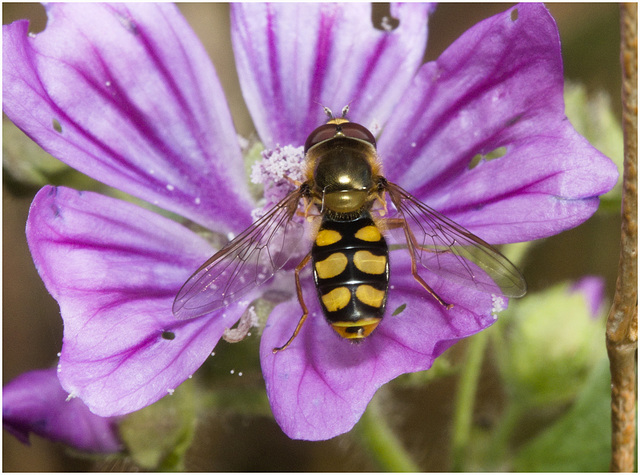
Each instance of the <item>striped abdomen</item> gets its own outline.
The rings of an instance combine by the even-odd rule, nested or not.
[[[386,242],[367,211],[356,219],[348,221],[339,221],[324,217],[312,249],[313,268],[316,285],[325,316],[337,333],[344,338],[353,339],[365,338],[376,328],[383,316],[385,308],[389,278],[388,249]]]

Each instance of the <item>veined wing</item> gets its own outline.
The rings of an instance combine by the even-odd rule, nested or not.
[[[291,219],[296,211],[302,194],[300,188],[290,194],[208,260],[187,280],[178,293],[173,304],[173,313],[179,319],[188,319],[197,317],[227,305],[270,278],[289,261],[303,240],[304,228],[303,224]]]
[[[522,297],[526,292],[526,284],[522,275],[516,267],[495,248],[451,220],[424,204],[400,187],[392,183],[387,183],[387,191],[400,216],[407,223],[403,226],[409,249],[424,267],[438,275],[451,280],[486,292],[503,295],[507,297]]]

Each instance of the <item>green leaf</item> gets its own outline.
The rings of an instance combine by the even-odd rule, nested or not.
[[[602,358],[594,368],[573,407],[553,425],[519,450],[514,461],[514,471],[542,472],[608,472],[611,453],[611,436],[610,377],[608,359]]]

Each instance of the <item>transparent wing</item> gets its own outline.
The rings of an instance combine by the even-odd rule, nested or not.
[[[227,305],[270,278],[289,261],[303,240],[304,228],[303,224],[291,219],[296,212],[301,195],[300,190],[296,190],[281,201],[262,217],[234,239],[202,265],[186,282],[179,291],[174,301],[173,312],[178,319],[188,319],[197,317]]]
[[[526,292],[526,283],[518,269],[495,248],[451,220],[429,207],[395,184],[387,182],[387,191],[399,215],[400,220],[388,219],[389,227],[397,226],[403,230],[410,250],[425,268],[443,277],[479,290],[511,297],[522,297]]]

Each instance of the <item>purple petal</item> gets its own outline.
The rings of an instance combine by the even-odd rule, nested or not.
[[[34,37],[27,35],[28,22],[22,21],[3,27],[3,107],[8,117],[51,154],[89,176],[209,227],[222,224],[235,232],[249,224],[251,207],[246,190],[246,179],[236,135],[219,81],[203,47],[175,6],[168,4],[74,4],[48,4],[49,22],[45,31]]]
[[[27,238],[35,264],[48,290],[59,303],[64,324],[63,347],[58,370],[61,383],[68,392],[82,399],[94,413],[104,416],[124,414],[141,408],[170,393],[203,363],[227,327],[231,327],[243,312],[242,301],[208,316],[186,321],[177,321],[171,311],[174,298],[183,282],[214,251],[203,239],[175,222],[128,203],[92,193],[81,193],[65,188],[44,187],[34,198],[27,225]]]
[[[3,424],[6,429],[24,443],[29,443],[29,433],[31,432],[54,441],[61,442],[81,450],[96,452],[116,452],[122,449],[117,435],[116,421],[111,418],[104,418],[93,414],[81,400],[75,398],[67,400],[68,394],[63,390],[57,377],[55,369],[32,371],[21,375],[3,387]]]
[[[617,172],[613,163],[594,148],[574,130],[564,114],[562,61],[558,33],[554,20],[542,5],[521,4],[474,26],[464,34],[435,61],[422,67],[394,115],[388,122],[378,143],[388,178],[406,188],[418,197],[486,240],[496,243],[529,240],[548,236],[581,223],[595,211],[598,205],[597,196],[611,189],[617,180]],[[478,154],[485,155],[502,147],[506,154],[501,158],[481,162],[469,170],[472,159]]]
[[[387,307],[387,315],[374,334],[358,345],[338,338],[323,316],[312,285],[305,285],[305,301],[310,311],[310,315],[296,339],[288,348],[274,355],[272,349],[285,343],[292,333],[301,314],[299,302],[293,300],[276,307],[270,316],[261,341],[261,361],[268,395],[275,418],[285,433],[291,438],[311,440],[327,439],[349,431],[359,419],[376,390],[385,383],[402,374],[429,369],[435,358],[458,340],[482,330],[494,322],[492,298],[489,294],[472,291],[430,275],[427,281],[440,296],[454,304],[453,309],[447,310],[433,299],[411,276],[409,256],[404,252],[393,252],[392,257],[392,272]],[[407,307],[395,317],[391,314],[403,304]]]
[[[600,317],[605,303],[605,282],[603,278],[598,276],[585,276],[573,284],[570,290],[572,292],[581,292],[587,302],[591,318],[596,319]]]
[[[350,117],[368,126],[384,124],[403,91],[408,85],[422,61],[427,39],[427,17],[432,8],[429,4],[391,4],[391,15],[399,20],[399,27],[392,31],[375,30],[371,21],[371,5],[354,3],[345,4],[309,3],[299,4],[234,4],[232,11],[232,35],[239,77],[245,99],[261,139],[269,147],[279,144],[302,145],[310,131],[327,120],[320,105],[331,107],[336,116],[347,103],[352,103],[352,113]]]

